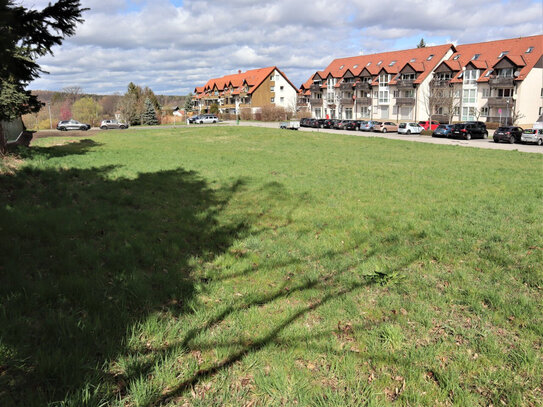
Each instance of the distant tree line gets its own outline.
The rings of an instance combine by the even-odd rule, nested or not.
[[[73,119],[90,124],[97,127],[103,119],[119,118],[133,126],[142,124],[149,125],[158,124],[167,120],[167,116],[171,115],[171,111],[175,106],[184,107],[189,97],[182,96],[157,95],[148,87],[142,87],[130,82],[124,94],[103,95],[85,94],[82,88],[77,86],[66,87],[57,92],[47,91],[36,91],[32,92],[43,105],[39,111],[25,115],[23,119],[28,128],[39,129],[55,128],[58,121]]]

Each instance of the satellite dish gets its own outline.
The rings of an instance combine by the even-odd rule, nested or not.
[[[514,76],[517,77],[520,75],[520,70],[519,72],[518,70],[514,72]]]

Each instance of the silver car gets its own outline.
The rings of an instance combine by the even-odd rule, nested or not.
[[[119,121],[114,119],[110,120],[103,120],[101,123],[100,127],[102,130],[113,129],[124,129],[128,128],[128,124]]]
[[[91,127],[89,124],[81,123],[75,120],[71,119],[71,120],[64,121],[60,121],[57,125],[57,129],[61,131],[76,130],[83,130],[85,131],[90,129]]]
[[[524,129],[524,130],[521,136],[521,142],[524,143],[532,143],[536,144],[540,146],[543,145],[543,129]]]

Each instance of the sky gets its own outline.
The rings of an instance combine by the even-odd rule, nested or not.
[[[262,1],[239,0],[81,0],[82,6],[91,9],[83,14],[84,22],[79,25],[75,35],[66,39],[61,46],[54,48],[54,54],[41,57],[37,62],[48,72],[30,84],[29,89],[59,91],[66,87],[79,86],[86,93],[109,94],[125,92],[129,82],[149,87],[157,94],[184,95],[205,84],[208,79],[256,68],[276,66],[298,87],[318,70],[322,70],[335,58],[412,48],[423,38],[428,46],[448,43],[461,44],[541,34],[543,30],[543,2],[539,0],[351,0],[347,1],[315,0],[311,1],[291,0]],[[25,7],[39,9],[55,0],[15,0]]]

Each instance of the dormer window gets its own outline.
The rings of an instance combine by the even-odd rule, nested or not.
[[[472,58],[473,61],[478,60],[478,59],[480,56],[480,54],[474,54],[474,56]]]
[[[429,61],[435,56],[432,54],[430,54],[427,59],[427,61]]]
[[[498,59],[499,59],[508,54],[510,52],[508,51],[502,51],[498,57]]]
[[[525,53],[531,53],[533,51],[534,47],[532,46],[528,48]]]
[[[391,61],[389,64],[389,66],[393,66],[397,61]]]
[[[459,54],[457,54],[453,59],[454,61],[455,59],[455,61],[459,59],[461,55]]]

